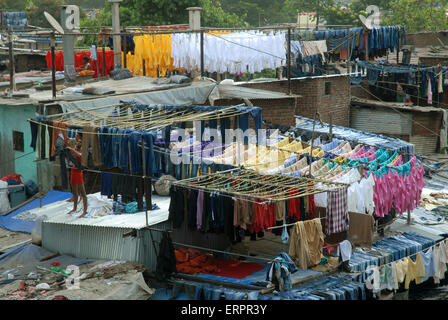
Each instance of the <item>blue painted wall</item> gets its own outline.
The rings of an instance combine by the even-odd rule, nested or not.
[[[30,179],[37,183],[37,165],[35,161],[36,157],[36,154],[30,146],[31,140],[31,136],[30,125],[27,119],[35,117],[37,107],[34,105],[20,105],[16,106],[8,105],[0,105],[0,172],[1,176],[14,173],[19,174],[22,174],[22,181],[25,182]],[[24,142],[24,152],[13,151],[13,143],[12,132],[17,131],[23,132]]]

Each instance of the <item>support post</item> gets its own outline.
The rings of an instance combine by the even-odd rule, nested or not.
[[[200,31],[200,46],[201,46],[200,51],[200,55],[201,73],[201,78],[204,77],[204,31]]]
[[[290,96],[292,91],[291,88],[291,28],[288,28],[288,46],[287,51],[288,49],[287,56],[288,62],[287,66],[288,86],[289,94]]]
[[[55,69],[55,39],[54,32],[52,32],[51,37],[51,56],[52,68],[51,66],[52,74],[52,96],[54,100],[56,97],[56,88]]]
[[[351,39],[350,28],[348,28],[347,33],[347,59],[346,63],[347,67],[347,73],[350,74],[351,56]]]
[[[13,51],[13,41],[12,32],[8,30],[9,53],[9,64],[10,84],[10,93],[11,95],[14,91],[15,85],[15,81],[14,77],[15,67]]]
[[[127,57],[126,52],[127,44],[126,29],[124,29],[124,34],[125,32],[124,39],[124,50],[123,54],[124,68],[127,68]]]
[[[412,224],[411,219],[411,214],[410,209],[408,204],[407,213],[407,224],[410,225]]]
[[[146,171],[145,152],[145,146],[143,136],[141,139],[142,161],[142,172],[143,186],[145,185],[144,181],[145,179]],[[146,203],[145,206],[145,212],[146,226],[148,226],[148,206],[152,206],[152,203]],[[144,191],[147,192],[147,190]]]
[[[105,59],[106,61],[105,48],[105,40],[106,34],[104,31],[102,39],[102,58],[103,76],[105,77],[107,73],[106,72],[106,64]]]
[[[315,134],[316,117],[318,114],[316,110],[314,117],[313,124],[313,128],[311,140],[310,153],[310,164],[309,173],[309,177],[312,177],[312,167],[311,165],[313,161],[312,160],[313,149],[313,145]]]
[[[112,15],[112,22],[113,36],[114,58],[114,68],[120,68],[121,66],[121,43],[120,30],[119,7],[119,3],[123,1],[121,0],[107,0],[111,3]]]
[[[329,116],[329,123],[330,127],[329,128],[330,142],[334,141],[333,140],[333,119],[332,115],[333,115],[330,111]]]

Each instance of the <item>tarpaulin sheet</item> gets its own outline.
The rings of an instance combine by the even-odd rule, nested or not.
[[[31,272],[43,273],[36,268],[38,266],[49,269],[54,262],[59,262],[61,268],[65,269],[70,265],[77,265],[77,266],[94,262],[93,260],[89,260],[81,259],[65,255],[61,255],[45,261],[40,262],[40,259],[50,256],[54,253],[33,244],[25,244],[9,251],[2,255],[0,255],[0,280],[6,280],[8,274],[13,274],[15,278],[28,275]]]
[[[14,217],[19,214],[39,207],[40,205],[40,200],[41,199],[37,198],[5,216],[0,216],[0,227],[14,232],[21,232],[31,234],[33,229],[35,225],[35,220],[27,221]],[[59,201],[66,200],[71,198],[72,194],[68,192],[63,192],[54,190],[50,190],[42,199],[42,206],[43,206]]]
[[[123,99],[125,101],[134,100],[137,104],[154,105],[202,105],[206,102],[210,94],[216,86],[216,84],[206,82],[208,83],[194,83],[188,86],[181,86],[168,90],[162,90],[156,91],[157,87],[150,92],[124,94],[122,95],[111,96],[104,98],[82,100],[59,103],[64,113],[76,111],[82,111],[87,109],[105,107],[110,107],[101,109],[101,113],[110,114],[115,110],[115,106],[119,105]]]

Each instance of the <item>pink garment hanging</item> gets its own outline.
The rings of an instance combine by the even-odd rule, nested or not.
[[[428,78],[428,85],[427,98],[427,102],[428,104],[432,104],[432,94],[431,81],[429,77]]]
[[[365,153],[365,146],[362,147],[358,150],[359,151],[349,156],[348,158],[356,158],[357,155]]]
[[[359,154],[353,157],[353,158],[357,159],[364,158],[368,157],[368,158],[372,156],[370,155],[374,155],[375,157],[373,159],[377,158],[376,157],[376,150],[375,148],[372,148],[368,150],[368,151],[361,154]],[[371,161],[370,158],[369,161]]]

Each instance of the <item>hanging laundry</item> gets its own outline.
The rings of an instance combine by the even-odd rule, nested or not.
[[[370,248],[372,245],[374,233],[376,229],[375,226],[375,222],[373,217],[371,214],[367,214],[354,212],[349,212],[349,230],[348,237],[351,243],[364,247]]]
[[[428,78],[427,95],[427,102],[428,104],[432,104],[432,95],[431,80],[432,79]]]
[[[347,187],[343,187],[333,192],[328,192],[327,197],[327,209],[325,225],[325,231],[326,235],[330,235],[336,233],[349,230],[349,220],[347,200]]]
[[[324,241],[324,236],[322,230],[322,226],[319,218],[309,220],[296,222],[292,228],[290,234],[290,239],[289,254],[300,268],[305,270],[309,267],[314,266],[320,263],[322,256],[322,248]]]
[[[285,32],[272,32],[268,34],[256,31],[249,31],[217,35],[213,34],[204,34],[204,68],[209,72],[251,73],[260,72],[265,69],[275,69],[286,64]],[[191,33],[186,34],[178,33],[171,36],[171,56],[174,60],[174,67],[179,68],[186,69],[187,71],[200,70],[201,66],[200,55],[200,35]]]
[[[104,56],[105,54],[105,59],[106,75],[112,76],[111,72],[114,67],[114,51],[105,51]],[[64,71],[64,53],[61,51],[55,53],[55,71]],[[80,69],[84,65],[83,58],[85,56],[90,57],[91,53],[90,51],[86,52],[79,52],[75,53],[75,69]],[[100,75],[103,75],[104,72],[103,67],[103,55],[102,51],[98,52],[97,50],[97,56],[98,64]],[[47,68],[52,69],[51,57],[51,53],[49,50],[45,58],[47,63]],[[98,71],[97,68],[96,63],[92,65],[92,70],[95,71],[93,76],[95,79],[98,75]]]

